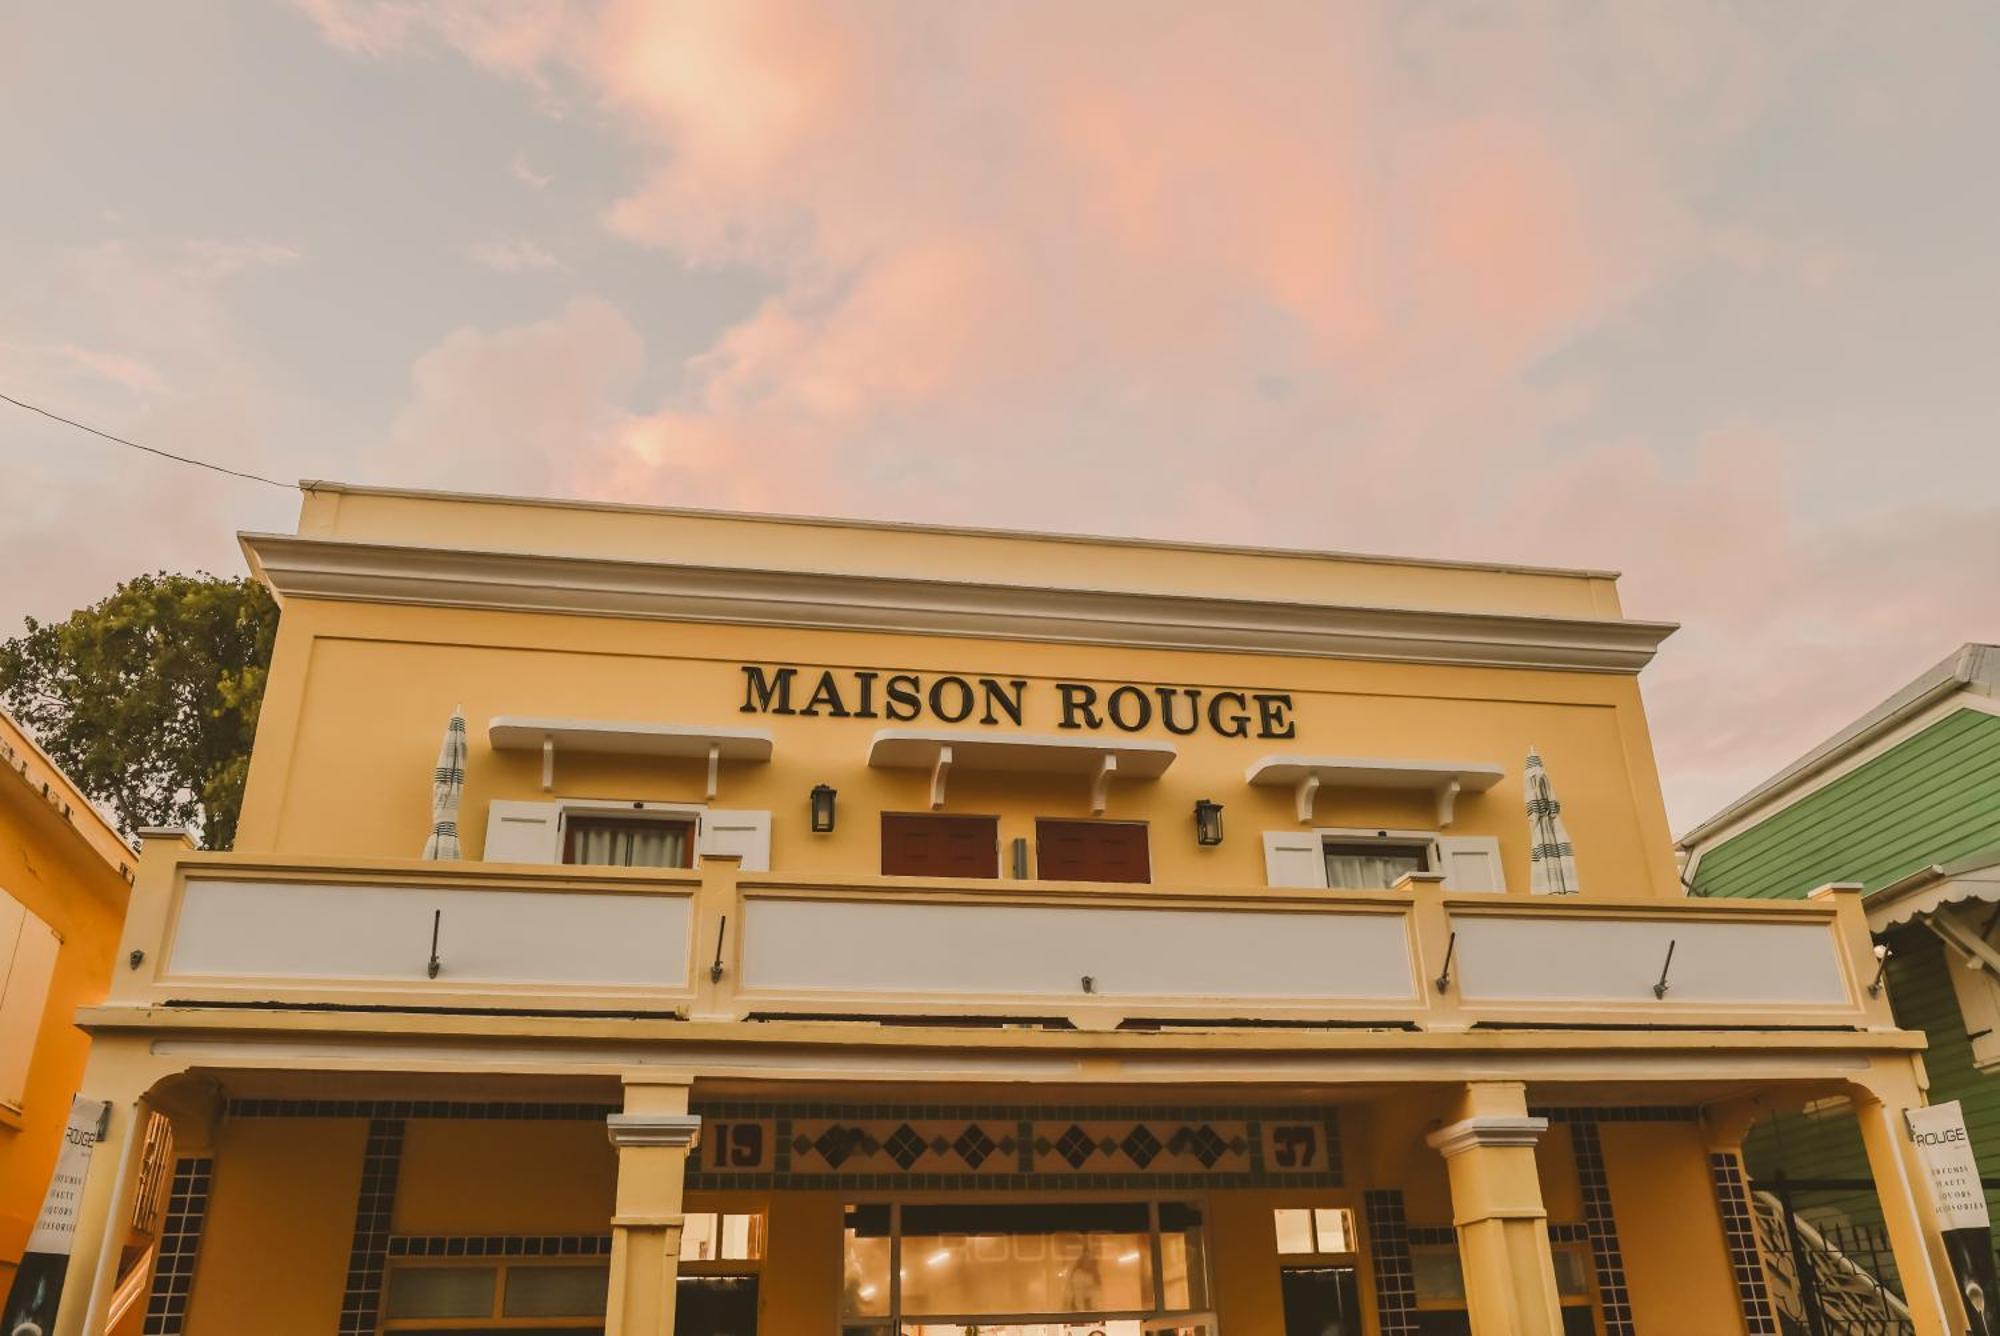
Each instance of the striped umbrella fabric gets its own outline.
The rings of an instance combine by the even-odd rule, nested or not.
[[[1553,791],[1548,775],[1538,751],[1531,747],[1525,768],[1526,810],[1532,838],[1530,858],[1530,889],[1533,894],[1574,895],[1579,889],[1573,846],[1561,817],[1561,806]]]
[[[422,855],[427,860],[456,860],[462,857],[458,831],[458,818],[464,782],[467,751],[466,725],[461,708],[454,709],[443,739],[433,779],[432,814],[431,830]]]

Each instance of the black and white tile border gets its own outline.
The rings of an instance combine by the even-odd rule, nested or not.
[[[183,1157],[175,1163],[166,1213],[163,1220],[142,1329],[144,1336],[182,1336],[191,1291],[197,1254],[208,1204],[213,1170],[212,1157]]]
[[[401,1119],[377,1117],[370,1120],[349,1261],[337,1331],[338,1336],[372,1336],[377,1331],[393,1208],[406,1124]]]
[[[1780,1331],[1762,1261],[1747,1179],[1739,1154],[1719,1151],[1709,1156],[1710,1171],[1747,1336],[1777,1336]]]
[[[1363,1193],[1364,1216],[1375,1298],[1377,1331],[1383,1336],[1418,1336],[1414,1274],[1410,1250],[1410,1231],[1406,1220],[1403,1193],[1393,1190],[1376,1190]]]

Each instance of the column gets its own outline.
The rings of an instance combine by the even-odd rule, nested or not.
[[[606,1336],[669,1336],[673,1332],[686,1159],[697,1139],[700,1119],[688,1112],[691,1078],[685,1075],[628,1075],[625,1082],[625,1108],[607,1118],[609,1137],[619,1153]]]
[[[1910,1099],[1889,1101],[1871,1094],[1856,1093],[1854,1105],[1871,1174],[1916,1336],[1951,1336],[1967,1330],[1942,1238],[1936,1227],[1930,1190],[1903,1117],[1904,1108],[1921,1103],[1912,1090]]]
[[[1534,1151],[1548,1120],[1527,1115],[1524,1086],[1517,1082],[1468,1083],[1454,1110],[1454,1119],[1426,1138],[1446,1159],[1473,1336],[1561,1336],[1560,1305]]]

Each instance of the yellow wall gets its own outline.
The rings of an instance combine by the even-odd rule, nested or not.
[[[480,552],[523,552],[815,572],[836,570],[862,574],[1312,601],[1356,605],[1600,618],[1619,616],[1614,576],[1607,573],[1267,550],[709,512],[603,504],[383,492],[316,484],[303,503],[299,534],[354,542],[430,546]]]
[[[1743,1331],[1742,1318],[1699,1128],[1691,1124],[1602,1123],[1600,1133],[1616,1222],[1639,1336],[1677,1336],[1696,1331],[1722,1336]]]
[[[554,796],[540,791],[540,755],[488,749],[486,721],[503,714],[770,728],[776,743],[770,764],[725,763],[715,807],[772,810],[774,871],[873,876],[879,869],[878,812],[928,809],[928,774],[868,768],[869,739],[890,721],[744,714],[745,664],[826,667],[1027,679],[1025,732],[1056,732],[1055,680],[1291,692],[1298,736],[1289,740],[1168,735],[1158,722],[1137,737],[1173,741],[1180,757],[1159,781],[1113,780],[1107,817],[1151,820],[1155,882],[1255,885],[1265,881],[1259,831],[1299,829],[1289,790],[1246,785],[1245,768],[1271,753],[1427,759],[1498,764],[1507,775],[1489,794],[1461,797],[1452,834],[1499,837],[1510,889],[1525,893],[1528,874],[1521,768],[1530,745],[1540,746],[1563,799],[1586,893],[1679,895],[1668,834],[1635,679],[1629,676],[1182,652],[324,603],[293,597],[285,607],[236,847],[343,856],[416,856],[427,832],[430,775],[445,719],[463,704],[472,736],[461,828],[469,857],[482,848],[489,800],[557,797],[702,802],[704,764],[558,754]],[[962,769],[951,777],[945,811],[1001,815],[1003,842],[1032,834],[1033,816],[1088,816],[1088,783],[1082,778],[982,776]],[[1320,795],[1315,826],[1434,828],[1433,807],[1423,796],[1327,790]],[[822,781],[840,790],[840,825],[833,836],[813,837],[803,829],[807,793]],[[1224,803],[1228,838],[1219,849],[1195,847],[1190,812],[1202,796]]]
[[[358,1119],[248,1118],[224,1120],[217,1132],[215,1172],[186,1326],[188,1336],[239,1336],[243,1333],[332,1331],[340,1309],[355,1220],[368,1123]]]
[[[52,1173],[72,1098],[82,1081],[89,1040],[73,1021],[77,1008],[102,1001],[108,986],[129,888],[113,858],[123,851],[116,838],[5,719],[0,716],[0,754],[9,762],[0,769],[0,887],[56,930],[61,942],[30,1065],[21,1113],[0,1108],[0,1294],[9,1283]],[[58,800],[70,806],[67,818],[39,792],[42,780],[51,779]],[[25,759],[28,775],[15,769]]]

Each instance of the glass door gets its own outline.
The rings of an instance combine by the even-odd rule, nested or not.
[[[846,1215],[842,1336],[1210,1336],[1216,1336],[1209,1301],[1203,1210],[1199,1204],[1179,1201],[1070,1201],[1031,1203],[918,1203],[851,1206]]]

